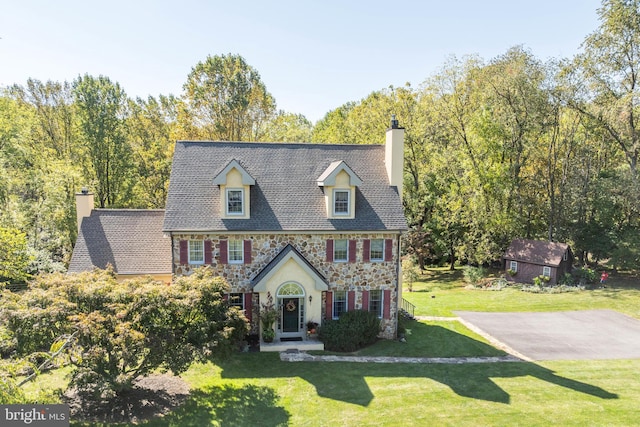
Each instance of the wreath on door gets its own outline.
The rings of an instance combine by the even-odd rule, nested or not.
[[[295,300],[290,300],[286,305],[286,307],[287,311],[292,312],[296,310],[296,305],[294,301]]]

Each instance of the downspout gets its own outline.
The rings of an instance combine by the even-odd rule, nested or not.
[[[175,276],[175,266],[174,247],[174,237],[172,232],[169,232],[169,236],[171,240],[171,261],[172,277],[172,281]]]
[[[399,231],[397,237],[397,251],[396,274],[396,292],[397,300],[395,316],[395,323],[396,327],[394,339],[398,337],[399,315],[399,311],[402,305],[402,300],[401,302],[402,295],[401,290],[402,292],[401,285],[402,281],[401,274],[401,236],[403,232]]]

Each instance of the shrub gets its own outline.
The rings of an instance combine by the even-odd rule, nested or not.
[[[18,299],[1,299],[0,320],[17,339],[17,353],[22,354],[49,348],[58,336],[75,332],[74,352],[79,352],[80,357],[73,357],[72,361],[76,366],[71,382],[82,394],[100,398],[108,398],[132,388],[134,379],[158,370],[169,370],[176,374],[184,372],[192,362],[214,360],[228,355],[244,337],[247,331],[246,321],[237,310],[231,309],[222,299],[228,288],[226,282],[205,268],[194,271],[190,276],[178,278],[171,286],[144,277],[118,283],[110,272],[97,271],[68,276],[57,274],[39,277]]]
[[[534,277],[533,282],[534,285],[540,287],[544,286],[550,281],[550,277],[549,276],[539,275],[541,276]]]
[[[560,278],[559,282],[558,280],[559,285],[571,286],[575,284],[574,278],[572,274],[570,273],[564,273],[564,275]]]
[[[415,264],[411,258],[407,258],[402,261],[402,267],[403,281],[406,285],[409,292],[413,292],[413,283],[418,280],[419,274],[419,267]]]
[[[583,268],[578,268],[573,271],[573,275],[577,280],[580,285],[584,285],[591,284],[595,283],[597,275],[595,270],[585,267]]]
[[[361,310],[354,310],[343,313],[338,320],[329,320],[319,327],[318,334],[320,340],[324,343],[326,350],[344,352],[352,352],[364,347],[375,342],[381,329],[380,320],[375,313]]]
[[[474,267],[469,265],[464,267],[463,272],[464,280],[468,283],[472,285],[476,285],[485,277],[486,273],[485,269],[482,267]]]

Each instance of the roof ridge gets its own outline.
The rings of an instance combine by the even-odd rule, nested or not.
[[[143,209],[123,208],[95,208],[91,211],[110,212],[165,212],[165,209]]]
[[[319,147],[384,147],[385,144],[372,144],[326,143],[293,142],[263,142],[241,141],[225,141],[203,140],[177,140],[176,143],[186,143],[219,144],[221,145],[226,144],[256,145],[265,146],[277,146],[281,147],[290,146]]]

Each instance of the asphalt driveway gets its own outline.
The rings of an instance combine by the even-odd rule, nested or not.
[[[582,311],[548,312],[538,313],[497,313],[475,312],[454,312],[465,322],[472,325],[476,329],[532,360],[584,360],[607,359],[640,359],[640,321],[612,310],[586,310]]]

